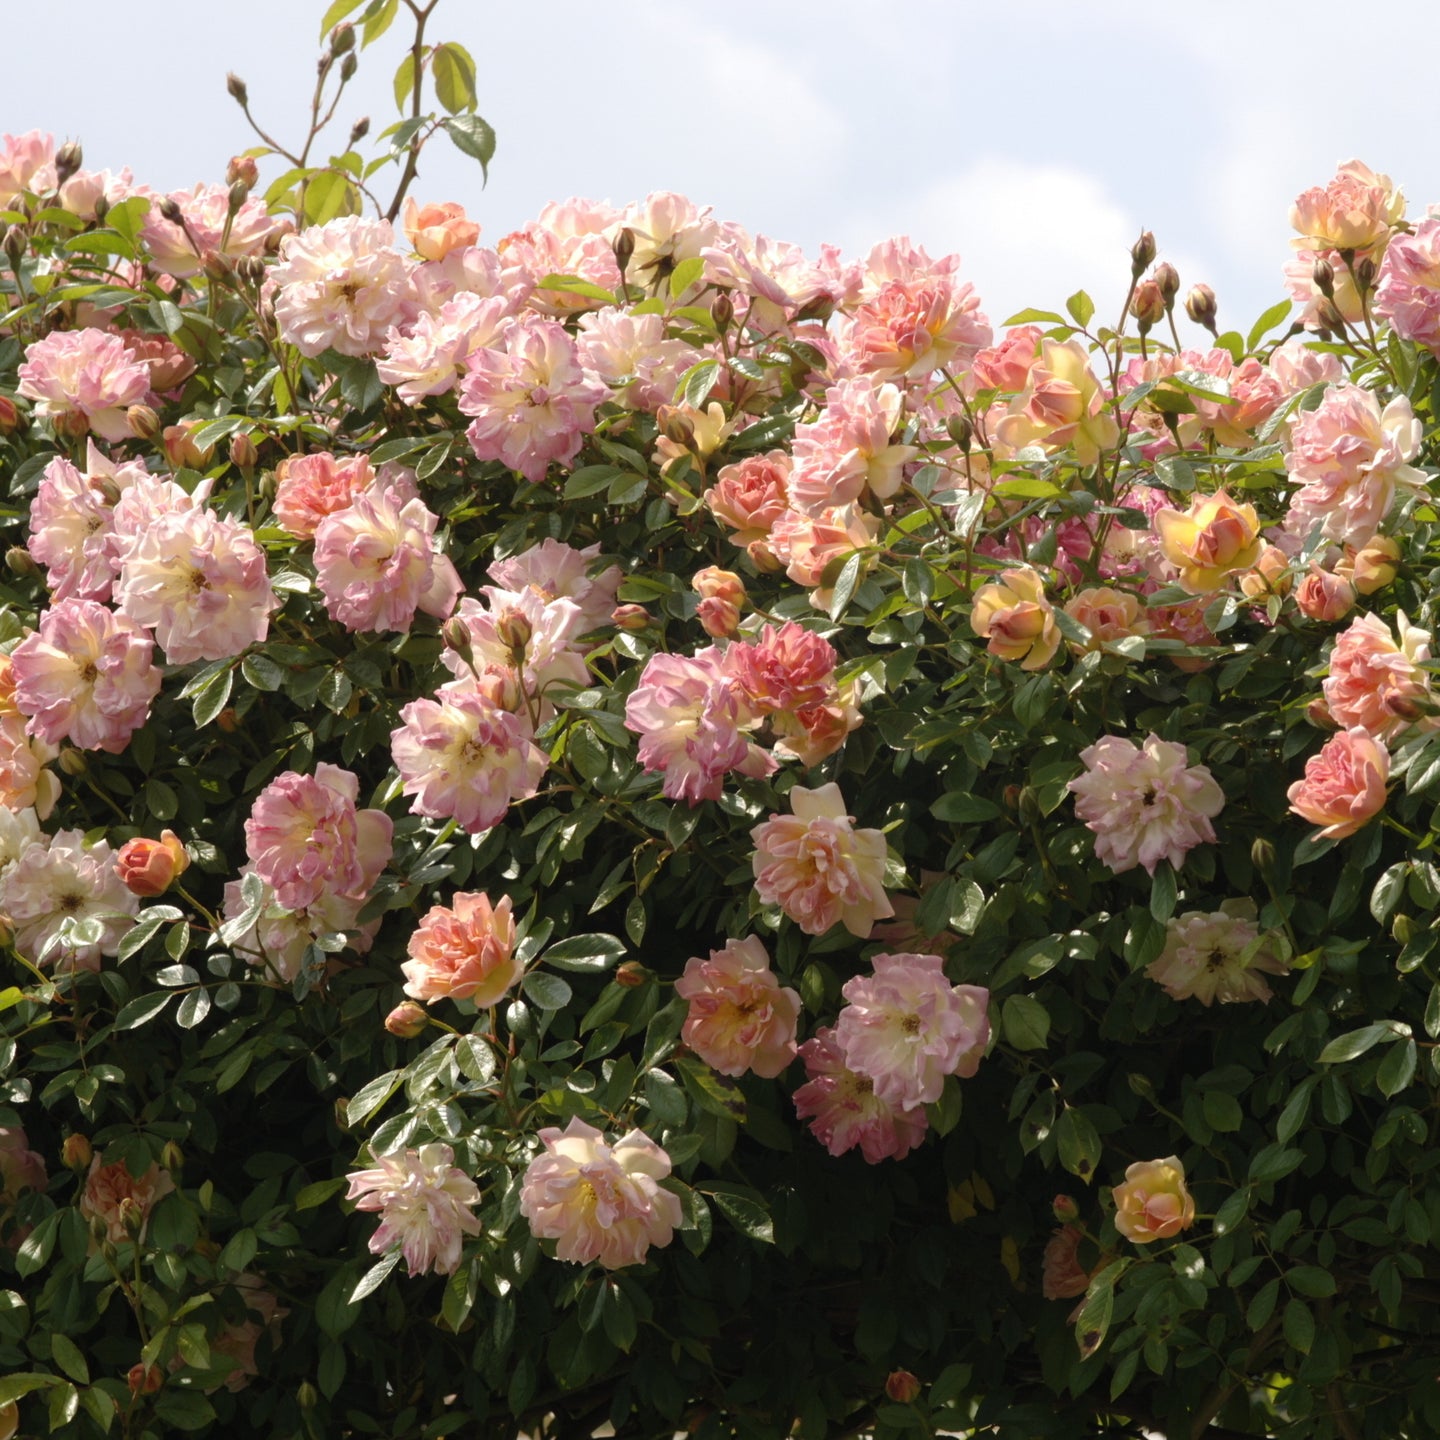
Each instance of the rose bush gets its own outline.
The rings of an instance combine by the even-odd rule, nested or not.
[[[1434,340],[1434,223],[1354,161],[1292,211],[1291,301],[1221,333],[1216,297],[1197,285],[1180,307],[1214,342],[1186,344],[1178,315],[1179,278],[1143,235],[1124,313],[1098,323],[1084,292],[995,328],[956,259],[903,240],[817,260],[673,195],[556,205],[492,246],[454,200],[410,197],[421,147],[441,131],[487,165],[492,137],[464,47],[425,39],[428,7],[399,76],[393,199],[366,213],[380,163],[290,157],[264,196],[254,190],[269,148],[234,159],[226,182],[160,196],[127,173],[88,173],[76,145],[0,136],[0,1431],[65,1435],[1308,1437],[1432,1435],[1439,1426],[1440,768],[1430,640],[1440,611],[1440,346]],[[318,95],[341,90],[399,6],[330,6]]]

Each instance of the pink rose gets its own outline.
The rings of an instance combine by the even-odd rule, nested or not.
[[[107,1239],[115,1245],[132,1238],[143,1239],[149,1217],[156,1203],[175,1188],[169,1172],[153,1162],[139,1177],[132,1174],[123,1160],[106,1163],[102,1152],[94,1155],[78,1200],[78,1210],[88,1224],[98,1219],[104,1222]]]
[[[1432,702],[1430,672],[1423,667],[1430,658],[1430,633],[1410,625],[1403,613],[1397,615],[1398,643],[1383,620],[1371,613],[1359,617],[1337,638],[1330,660],[1330,672],[1322,686],[1326,703],[1337,724],[1346,727],[1360,727],[1379,740],[1387,741],[1424,717]]]
[[[833,1157],[859,1146],[867,1163],[877,1164],[887,1158],[902,1159],[922,1142],[929,1124],[923,1107],[908,1110],[877,1097],[872,1080],[848,1067],[833,1029],[823,1028],[799,1049],[809,1080],[793,1094],[798,1118],[810,1120],[812,1132]]]
[[[435,1142],[394,1154],[376,1156],[374,1167],[349,1174],[346,1199],[354,1201],[356,1210],[381,1213],[382,1221],[369,1243],[370,1252],[381,1255],[398,1245],[411,1276],[433,1270],[436,1274],[453,1274],[459,1266],[464,1235],[478,1235],[482,1226],[471,1210],[480,1201],[480,1192],[473,1180],[453,1164],[454,1154],[449,1145]]]

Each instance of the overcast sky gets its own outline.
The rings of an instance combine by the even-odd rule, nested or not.
[[[828,240],[855,256],[890,234],[907,233],[935,254],[959,252],[995,323],[1026,304],[1055,308],[1079,285],[1116,305],[1128,275],[1128,247],[1144,225],[1187,283],[1204,279],[1218,292],[1222,323],[1242,328],[1280,297],[1291,199],[1354,156],[1401,182],[1414,217],[1440,198],[1434,67],[1440,24],[1420,3],[1245,0],[1145,7],[1130,0],[819,0],[534,0],[528,4],[440,0],[429,38],[463,42],[479,62],[480,110],[499,134],[487,189],[476,165],[438,138],[426,153],[416,198],[462,201],[491,243],[534,216],[547,200],[579,195],[621,203],[655,189],[679,190],[747,228],[814,249]],[[228,155],[256,142],[224,87],[227,69],[246,78],[256,116],[282,140],[299,140],[308,108],[324,0],[245,0],[233,7],[193,0],[0,0],[8,61],[0,94],[0,130],[46,129],[82,141],[90,168],[130,166],[138,179],[166,189],[221,178]],[[404,45],[401,22],[365,53],[333,127],[337,151],[362,113],[377,134],[397,117],[390,82]]]

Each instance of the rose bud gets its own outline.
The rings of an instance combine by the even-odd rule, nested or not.
[[[739,624],[739,607],[746,601],[746,591],[742,579],[733,572],[710,566],[698,571],[692,579],[692,588],[701,597],[696,616],[707,633],[715,638],[727,638],[735,634]]]
[[[1354,553],[1351,565],[1351,582],[1358,593],[1367,596],[1393,583],[1401,556],[1400,548],[1395,540],[1387,536],[1372,536],[1366,544]]]
[[[252,190],[258,182],[258,167],[254,158],[247,155],[236,155],[228,161],[226,171],[226,185],[242,182]]]
[[[617,968],[615,975],[615,983],[625,988],[637,988],[645,985],[650,977],[650,972],[640,963],[632,960],[628,960],[621,963]]]
[[[1130,305],[1130,312],[1145,330],[1163,320],[1166,307],[1160,286],[1153,280],[1145,280],[1136,286]]]
[[[150,441],[160,432],[160,418],[152,407],[142,404],[134,404],[127,409],[126,416],[127,426],[135,437],[143,441]]]
[[[1152,277],[1159,289],[1167,311],[1172,307],[1180,285],[1180,278],[1174,266],[1165,261],[1155,268]]]
[[[20,421],[20,413],[13,399],[7,395],[0,394],[0,434],[9,434],[18,428]]]
[[[229,448],[229,458],[234,465],[243,471],[253,469],[258,459],[257,447],[249,434],[239,433],[232,438]]]
[[[153,1394],[162,1387],[164,1375],[158,1364],[146,1366],[142,1363],[137,1363],[131,1367],[127,1375],[127,1383],[132,1395]]]
[[[172,831],[165,829],[159,841],[138,836],[125,843],[116,857],[115,872],[133,894],[148,898],[163,894],[190,863],[188,854],[179,838]]]
[[[642,606],[635,604],[623,604],[616,607],[612,613],[611,622],[618,628],[633,632],[643,631],[651,624],[651,617],[648,611]]]
[[[1132,267],[1132,275],[1137,278],[1145,271],[1154,260],[1156,252],[1156,242],[1152,232],[1144,230],[1131,249]]]
[[[226,85],[228,93],[242,106],[248,105],[248,90],[244,81],[231,71],[227,76]]]
[[[1071,1223],[1079,1219],[1079,1211],[1077,1203],[1073,1198],[1067,1195],[1057,1195],[1052,1202],[1052,1212],[1056,1220],[1065,1223]]]
[[[39,567],[25,547],[17,545],[11,547],[5,552],[5,566],[14,574],[22,576],[33,576],[39,573]]]
[[[422,1033],[428,1022],[425,1010],[419,1005],[411,1001],[406,1001],[397,1006],[388,1013],[384,1022],[384,1028],[391,1034],[404,1039],[413,1039]]]
[[[1184,304],[1186,312],[1191,320],[1207,329],[1213,335],[1217,333],[1216,320],[1218,307],[1213,289],[1208,285],[1201,283],[1191,287],[1186,296]]]
[[[82,1133],[76,1132],[67,1136],[62,1146],[61,1157],[62,1163],[66,1168],[77,1172],[87,1170],[93,1157],[93,1147],[88,1137]]]
[[[1356,596],[1353,586],[1345,578],[1312,566],[1310,572],[1295,589],[1296,605],[1307,618],[1318,621],[1331,622],[1340,620],[1354,608]]]
[[[888,1376],[885,1383],[885,1393],[890,1400],[900,1404],[911,1404],[916,1400],[922,1388],[919,1379],[911,1372],[898,1368]]]

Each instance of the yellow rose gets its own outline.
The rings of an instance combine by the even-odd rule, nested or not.
[[[1183,1164],[1174,1155],[1163,1159],[1138,1162],[1128,1166],[1124,1183],[1112,1189],[1116,1206],[1115,1225],[1120,1234],[1138,1244],[1169,1238],[1194,1224],[1195,1212],[1194,1202],[1186,1187]]]
[[[987,652],[1003,660],[1019,662],[1024,670],[1038,670],[1050,662],[1060,643],[1060,631],[1055,621],[1053,608],[1045,596],[1042,578],[1030,568],[1003,571],[998,582],[982,586],[975,596],[971,616],[971,624],[977,635],[988,640]]]
[[[1252,568],[1264,548],[1259,536],[1260,523],[1253,505],[1235,503],[1223,489],[1213,495],[1195,497],[1186,513],[1167,508],[1156,512],[1153,523],[1164,557],[1179,570],[1178,584],[1192,594],[1204,594],[1219,588],[1230,574]]]

